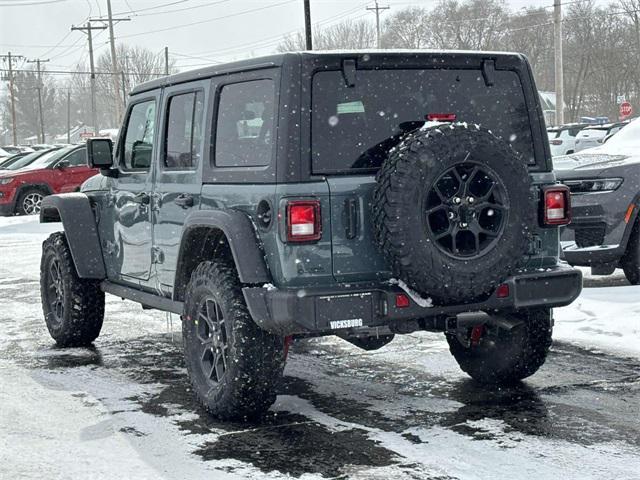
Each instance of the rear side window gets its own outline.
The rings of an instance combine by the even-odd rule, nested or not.
[[[127,125],[126,130],[123,148],[123,168],[126,170],[132,170],[149,169],[151,163],[155,130],[155,120],[156,104],[154,100],[150,100],[145,102],[137,103],[131,108]]]
[[[348,87],[341,71],[318,72],[314,75],[312,95],[312,167],[314,173],[340,173],[357,170],[369,170],[379,168],[393,146],[399,142],[402,135],[423,125],[429,114],[455,114],[456,121],[477,124],[488,129],[511,145],[526,163],[534,164],[535,160],[531,129],[522,86],[517,73],[510,71],[495,71],[494,86],[487,86],[479,70],[424,69],[420,70],[357,70],[354,87]]]
[[[223,86],[220,92],[215,144],[215,165],[219,167],[245,167],[266,166],[270,164],[272,155],[275,93],[275,82],[269,78]]]
[[[164,166],[170,169],[192,169],[197,167],[201,153],[203,137],[203,92],[197,91],[173,96],[169,99],[167,117],[167,123],[165,135],[165,145]]]

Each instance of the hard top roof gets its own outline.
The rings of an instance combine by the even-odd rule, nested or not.
[[[415,57],[444,57],[453,58],[472,57],[476,59],[491,59],[501,57],[507,57],[523,59],[523,55],[512,52],[474,51],[454,50],[374,50],[339,50],[291,52],[258,57],[227,63],[214,65],[162,77],[140,84],[131,91],[130,96],[158,88],[241,71],[281,66],[288,60],[301,59],[316,60],[325,57],[331,57],[342,56],[350,58],[367,55],[372,58]]]

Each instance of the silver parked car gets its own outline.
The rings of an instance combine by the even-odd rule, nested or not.
[[[586,149],[600,146],[609,138],[617,132],[629,122],[619,122],[600,125],[594,125],[586,127],[577,134],[575,141],[575,145],[574,152],[578,152]]]
[[[635,119],[602,146],[580,153],[554,158],[554,168],[558,179],[571,189],[573,216],[571,224],[564,228],[561,239],[564,257],[569,264],[576,266],[591,266],[593,274],[602,275],[612,274],[616,267],[622,268],[629,282],[635,285],[640,284],[640,217],[638,213],[640,206],[640,119]]]

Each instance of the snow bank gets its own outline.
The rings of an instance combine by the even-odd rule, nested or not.
[[[585,288],[581,295],[571,306],[555,309],[555,316],[554,339],[573,343],[589,349],[610,352],[626,356],[640,358],[640,286],[619,286],[617,287]]]

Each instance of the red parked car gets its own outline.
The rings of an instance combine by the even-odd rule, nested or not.
[[[77,191],[83,182],[98,172],[98,170],[89,168],[87,164],[86,153],[86,145],[63,148],[46,153],[32,163],[18,170],[0,172],[0,215],[26,214],[39,214],[42,199],[46,196],[52,194]]]

